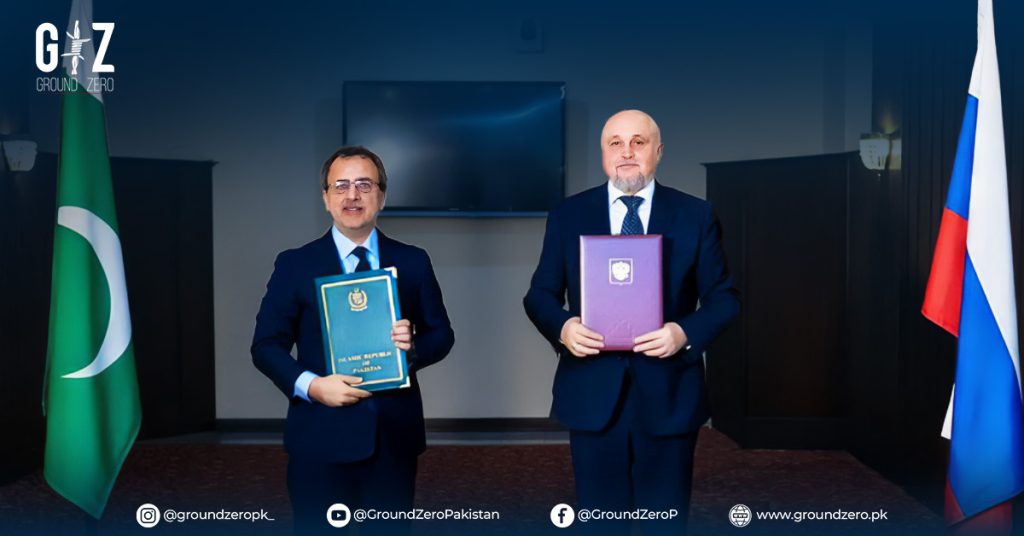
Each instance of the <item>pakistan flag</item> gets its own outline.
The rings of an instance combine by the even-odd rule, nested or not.
[[[138,434],[141,415],[124,270],[111,179],[102,94],[86,92],[88,77],[93,77],[94,49],[91,3],[87,0],[73,1],[64,47],[62,74],[76,90],[63,93],[57,201],[58,205],[54,244],[46,393],[47,430],[44,475],[51,488],[94,517],[101,517],[118,474]]]

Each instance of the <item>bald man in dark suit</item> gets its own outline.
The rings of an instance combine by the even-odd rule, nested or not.
[[[686,531],[695,445],[700,426],[709,418],[702,352],[711,341],[739,312],[739,303],[721,246],[719,224],[707,202],[658,183],[653,177],[663,152],[659,127],[648,114],[628,109],[609,118],[601,134],[602,160],[608,183],[567,198],[549,213],[541,256],[523,304],[530,319],[557,351],[559,361],[553,387],[552,415],[569,428],[578,507],[620,512],[640,508],[678,512],[672,520],[639,522],[645,534],[682,534]],[[663,235],[663,327],[635,338],[633,351],[603,351],[603,337],[580,322],[580,235],[655,234]],[[590,522],[585,530],[597,533],[629,533],[629,522]]]

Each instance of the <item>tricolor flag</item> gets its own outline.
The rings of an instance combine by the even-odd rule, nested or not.
[[[50,487],[95,518],[101,516],[117,476],[139,430],[141,418],[123,262],[117,224],[107,144],[102,95],[87,92],[86,78],[91,76],[94,57],[91,1],[74,0],[67,31],[63,75],[68,81],[77,80],[80,90],[62,95],[62,117],[57,196],[58,207],[54,243],[46,399],[47,431],[44,474]]]
[[[954,166],[922,311],[926,317],[959,338],[955,384],[942,434],[951,440],[946,499],[946,518],[952,524],[980,515],[977,521],[996,520],[1009,530],[1010,501],[1024,489],[1024,438],[1021,421],[1022,400],[1014,284],[1000,87],[991,0],[978,0],[978,44]]]

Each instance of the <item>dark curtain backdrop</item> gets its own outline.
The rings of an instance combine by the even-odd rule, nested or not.
[[[976,47],[976,2],[910,3],[903,6],[880,6],[874,37],[873,110],[874,130],[896,134],[902,152],[876,182],[860,183],[851,190],[851,240],[849,308],[850,369],[854,379],[848,391],[852,452],[936,507],[941,508],[949,443],[938,437],[955,372],[955,339],[923,318],[920,312],[959,135]],[[1002,92],[1017,300],[1020,307],[1024,282],[1021,278],[1024,194],[1024,8],[1019,2],[994,0],[994,13]]]
[[[213,163],[114,157],[111,165],[126,275],[143,417],[140,439],[165,436],[210,429],[215,422],[214,371],[211,180]],[[41,467],[45,428],[41,408],[49,315],[52,255],[56,213],[56,155],[40,153],[32,171],[13,173],[0,169],[0,304],[0,340],[4,341],[0,379],[0,405],[4,440],[0,442],[0,484]]]

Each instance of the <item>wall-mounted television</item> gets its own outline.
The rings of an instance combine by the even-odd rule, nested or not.
[[[389,178],[384,215],[481,216],[541,216],[565,196],[564,82],[381,82],[361,81],[343,83],[344,143],[364,145],[382,157]]]

